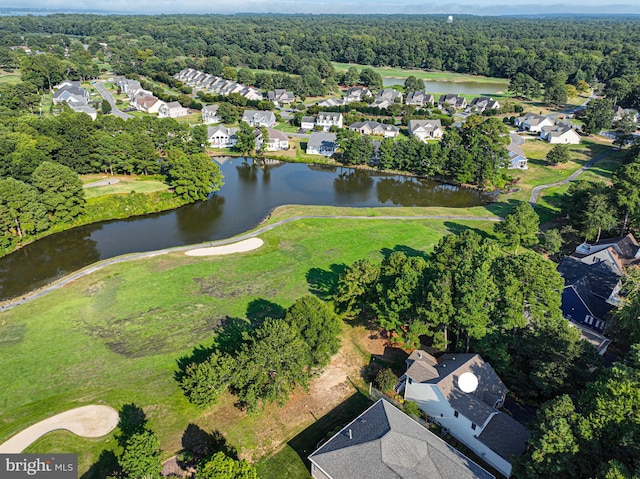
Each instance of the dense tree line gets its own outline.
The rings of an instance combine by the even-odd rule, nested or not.
[[[296,301],[286,312],[283,318],[266,318],[258,325],[245,331],[242,336],[225,347],[215,347],[211,353],[197,361],[188,361],[183,370],[176,375],[185,394],[192,403],[202,406],[215,402],[222,393],[228,390],[237,395],[240,405],[250,411],[255,410],[259,405],[270,402],[283,403],[297,387],[307,388],[313,374],[328,364],[330,357],[338,351],[340,344],[341,322],[331,307],[314,296],[305,296]]]
[[[550,399],[585,383],[589,376],[588,367],[599,362],[593,346],[581,340],[579,331],[568,324],[560,312],[560,293],[564,285],[552,262],[531,251],[514,254],[506,254],[494,240],[483,238],[469,229],[458,235],[450,235],[443,238],[428,259],[418,256],[408,256],[403,252],[394,252],[378,264],[365,259],[348,266],[340,277],[334,296],[336,306],[349,314],[364,316],[408,345],[418,346],[426,336],[436,349],[481,352],[516,395],[536,400]]]
[[[610,479],[636,479],[640,473],[640,380],[640,345],[634,345],[624,362],[616,362],[613,367],[600,370],[597,379],[578,392],[577,398],[564,395],[549,402],[539,411],[527,452],[517,462],[514,468],[514,476],[518,479],[533,479],[555,477]]]

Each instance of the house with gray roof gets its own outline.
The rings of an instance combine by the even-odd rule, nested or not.
[[[243,115],[242,120],[247,123],[251,126],[258,127],[264,126],[265,127],[273,127],[276,123],[276,118],[273,112],[271,111],[245,110]]]
[[[552,126],[556,123],[551,117],[530,113],[520,117],[516,118],[514,122],[515,126],[520,130],[524,130],[528,131],[532,133],[539,133],[543,127],[548,126]]]
[[[425,142],[429,139],[434,139],[441,138],[443,134],[443,128],[442,130],[441,120],[429,120],[413,119],[409,121],[408,128],[408,132],[410,136],[414,136]]]
[[[464,109],[467,107],[467,103],[466,99],[455,94],[446,94],[439,97],[438,104],[440,108],[442,108],[447,106],[451,106],[455,109]]]
[[[343,123],[343,117],[342,113],[330,112],[319,112],[316,117],[316,125],[322,127],[324,131],[328,131],[332,125],[342,129]]]
[[[477,354],[445,354],[437,359],[425,351],[415,350],[407,360],[407,369],[396,387],[397,393],[404,393],[404,399],[416,402],[419,408],[427,414],[430,420],[440,425],[454,437],[468,447],[491,466],[506,477],[510,477],[513,458],[522,454],[525,450],[530,434],[522,425],[506,414],[498,410],[503,404],[508,390],[490,365]],[[474,376],[477,384],[472,388],[461,386],[460,377],[470,375]]]
[[[268,141],[265,142],[262,133],[259,129],[256,132],[256,149],[263,151],[280,151],[289,149],[289,137],[281,131],[271,128],[266,128],[268,137]]]
[[[348,89],[345,94],[344,100],[346,103],[355,102],[359,102],[364,101],[364,97],[371,97],[373,96],[371,92],[367,87],[361,86],[355,86]]]
[[[399,133],[399,128],[394,125],[380,123],[376,121],[365,121],[361,122],[356,122],[351,124],[348,128],[363,135],[371,135],[382,136],[391,138],[396,137]]]
[[[489,97],[477,97],[472,100],[469,106],[469,111],[471,112],[482,113],[487,110],[499,110],[500,106],[499,102]]]
[[[57,104],[65,102],[69,104],[83,105],[87,105],[90,99],[89,94],[85,89],[80,86],[80,82],[71,81],[67,81],[60,84],[62,85],[53,95],[53,103]]]
[[[218,105],[208,105],[203,107],[201,111],[203,123],[206,124],[213,124],[218,123],[222,120],[217,116],[218,109]]]
[[[228,128],[223,125],[219,125],[214,127],[209,126],[207,130],[209,145],[213,148],[232,148],[237,142],[237,138],[236,136],[237,128]]]
[[[378,92],[372,105],[373,106],[381,108],[387,108],[391,105],[395,103],[402,103],[403,97],[401,93],[394,89],[390,88],[386,88],[379,91]]]
[[[405,104],[410,105],[414,105],[418,107],[423,107],[427,105],[433,105],[435,102],[433,95],[429,93],[425,90],[421,90],[408,93]]]
[[[295,97],[294,93],[285,89],[275,89],[267,92],[267,100],[273,102],[276,107],[281,107],[279,106],[292,103],[295,101]]]
[[[515,169],[528,170],[528,159],[525,154],[520,145],[514,142],[512,137],[510,143],[507,147],[508,157],[507,169]]]
[[[314,128],[316,123],[316,118],[313,116],[304,116],[301,118],[301,122],[300,126],[302,130],[310,130]]]
[[[572,126],[572,125],[564,123],[559,123],[555,125],[543,126],[540,131],[540,138],[552,144],[579,144],[581,141],[581,137]]]
[[[176,101],[176,102],[163,103],[158,110],[158,114],[160,118],[176,118],[188,115],[189,114],[189,110]]]
[[[306,153],[311,154],[320,155],[328,157],[332,156],[335,152],[337,148],[337,137],[335,133],[319,132],[312,132],[307,143]]]
[[[309,456],[311,467],[311,476],[316,479],[496,479],[494,476],[398,409],[386,400],[380,399],[321,446]]]
[[[342,106],[346,104],[347,103],[344,99],[340,98],[329,98],[318,102],[318,106],[323,107],[329,107]]]

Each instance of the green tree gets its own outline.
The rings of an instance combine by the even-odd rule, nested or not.
[[[256,149],[256,143],[255,128],[251,126],[247,123],[242,120],[239,125],[239,128],[236,133],[237,142],[234,148],[238,151],[244,154],[248,154]]]
[[[326,366],[332,357],[340,349],[340,337],[342,330],[342,323],[330,305],[326,304],[315,296],[307,295],[295,301],[285,314],[285,321],[298,330],[301,336],[309,347],[309,368],[320,368]]]
[[[358,71],[356,67],[352,66],[347,70],[342,77],[341,82],[344,85],[349,86],[353,86],[357,84],[360,77],[360,73]]]
[[[381,75],[371,68],[367,67],[360,72],[360,76],[359,81],[362,85],[366,86],[371,89],[379,89],[383,86],[382,79]]]
[[[338,132],[338,140],[342,154],[341,159],[346,164],[367,164],[371,159],[373,152],[373,145],[370,138],[360,135],[352,130],[347,129],[343,129]]]
[[[185,394],[191,403],[201,406],[205,406],[214,403],[221,394],[226,391],[232,380],[236,367],[236,361],[230,356],[226,354],[214,352],[203,362],[190,364],[186,369],[185,374],[181,379],[180,384]]]
[[[511,80],[509,86],[509,91],[513,93],[517,96],[530,99],[539,96],[541,92],[540,83],[526,73],[518,72]]]
[[[539,227],[539,218],[529,203],[525,202],[521,202],[515,207],[513,211],[505,216],[504,221],[497,223],[494,227],[494,231],[503,235],[507,244],[515,248],[516,254],[520,245],[529,246],[538,243],[537,234]]]
[[[346,268],[339,278],[334,297],[334,301],[339,309],[348,313],[357,314],[361,313],[366,314],[366,306],[371,298],[371,295],[380,272],[380,266],[373,264],[369,259],[362,259],[357,261],[352,265]]]
[[[237,78],[237,73],[236,69],[230,66],[224,66],[222,70],[221,76],[225,79],[230,80],[234,80],[234,82]]]
[[[622,297],[622,306],[614,311],[615,329],[619,337],[624,339],[625,342],[636,342],[640,341],[640,269],[636,267],[628,268],[623,280]]]
[[[195,479],[258,479],[258,475],[256,469],[245,460],[238,460],[228,456],[224,452],[220,451],[215,454],[209,459],[202,461],[198,466],[196,472]]]
[[[69,168],[58,163],[46,161],[40,164],[32,174],[32,184],[40,191],[40,199],[46,208],[51,222],[56,223],[69,222],[83,213],[86,202],[82,183],[77,174]]]
[[[47,89],[51,91],[55,85],[63,80],[65,75],[66,67],[65,63],[54,55],[48,54],[38,55],[30,55],[23,58],[20,65],[21,76],[22,80],[31,83],[41,90]]]
[[[624,213],[624,217],[622,229],[622,234],[626,233],[629,223],[635,227],[640,226],[640,159],[636,159],[630,163],[620,167],[615,171],[612,185],[616,202]]]
[[[160,459],[161,452],[159,448],[159,442],[156,436],[152,431],[145,429],[144,431],[134,434],[128,438],[121,453],[118,458],[118,462],[123,472],[128,479],[151,479],[160,477],[160,473],[162,466]]]
[[[563,71],[559,71],[555,73],[551,72],[545,83],[544,101],[548,104],[556,106],[559,106],[567,102],[567,93],[565,85],[567,80],[567,74]]]
[[[582,118],[584,123],[583,128],[583,132],[589,135],[598,134],[602,129],[611,128],[614,114],[611,101],[607,99],[593,99],[588,103]]]
[[[568,162],[570,158],[569,149],[567,145],[557,144],[550,150],[546,156],[546,163],[551,166],[555,166],[559,164]]]
[[[425,89],[424,81],[419,79],[412,75],[411,75],[405,80],[404,87],[405,92],[421,91]]]
[[[392,392],[398,381],[398,377],[394,374],[392,370],[388,368],[380,369],[375,378],[375,382],[376,388],[383,392]]]
[[[9,178],[4,180],[0,180],[0,232],[5,236],[17,235],[19,238],[46,230],[49,226],[46,208],[38,199],[38,193],[35,187],[26,184],[13,178]]]
[[[202,69],[203,68],[204,72],[217,76],[221,76],[223,71],[223,65],[221,61],[216,57],[209,57],[205,59]]]
[[[101,112],[106,115],[107,114],[111,113],[112,109],[111,105],[107,100],[103,99],[101,103]]]
[[[637,124],[635,118],[635,113],[625,112],[619,120],[615,122],[615,136],[613,144],[618,145],[620,149],[621,149],[628,145],[633,143],[634,139],[634,134],[637,128]]]
[[[189,202],[202,200],[206,200],[211,193],[220,189],[223,184],[223,177],[217,164],[207,155],[203,153],[188,155],[182,151],[177,149],[170,149],[167,156],[168,172],[168,182],[178,196]]]
[[[594,193],[588,199],[584,207],[584,222],[583,226],[586,239],[595,238],[595,242],[599,241],[602,231],[611,231],[617,226],[618,220],[616,213],[611,207],[612,202],[609,194],[603,193]]]
[[[252,71],[248,68],[240,68],[237,73],[237,81],[242,84],[247,85],[254,85],[255,81],[255,77]]]
[[[221,102],[219,106],[217,113],[223,123],[228,124],[232,124],[236,122],[238,118],[238,109],[230,103],[226,102]]]
[[[237,356],[237,369],[233,386],[241,403],[245,405],[250,412],[256,409],[260,401],[264,403],[275,402],[282,405],[297,387],[307,388],[310,376],[307,366],[310,361],[309,357],[310,353],[309,347],[296,328],[282,319],[276,319],[266,318],[263,324],[255,330],[243,345]]]
[[[553,228],[545,231],[542,235],[542,245],[545,251],[551,255],[555,255],[560,252],[563,244],[563,238],[561,233],[559,229]]]

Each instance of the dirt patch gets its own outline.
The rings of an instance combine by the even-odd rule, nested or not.
[[[244,296],[262,297],[263,298],[275,297],[278,292],[287,285],[283,282],[277,284],[255,278],[253,282],[237,282],[230,280],[224,280],[217,276],[211,276],[204,278],[194,278],[194,282],[200,287],[200,293],[215,298],[223,299]]]

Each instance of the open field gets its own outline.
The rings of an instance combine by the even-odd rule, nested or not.
[[[85,188],[84,190],[86,199],[113,194],[126,194],[134,191],[138,193],[148,193],[158,191],[167,191],[170,187],[165,183],[156,179],[147,179],[143,177],[123,175],[109,175],[92,174],[81,176],[84,184],[102,180],[117,180],[119,182],[109,185]]]
[[[19,71],[8,71],[0,70],[0,84],[4,84],[6,83],[11,84],[15,84],[21,82],[21,77]]]
[[[399,78],[403,79],[410,76],[414,76],[419,79],[458,82],[466,81],[484,83],[503,83],[508,86],[509,80],[505,79],[447,72],[439,72],[387,67],[375,67],[368,65],[351,64],[347,63],[333,62],[332,63],[337,72],[347,71],[349,67],[354,66],[360,70],[364,68],[371,68],[384,77]]]
[[[0,315],[0,382],[4,385],[0,429],[0,442],[29,425],[58,412],[89,403],[107,404],[117,408],[132,402],[144,408],[168,458],[181,448],[182,433],[191,422],[208,432],[219,430],[244,456],[254,461],[280,451],[285,443],[321,416],[356,392],[346,376],[356,384],[362,384],[357,371],[368,361],[368,351],[362,344],[370,334],[364,328],[345,324],[344,346],[324,375],[315,382],[310,396],[299,392],[285,408],[269,407],[258,416],[247,416],[233,407],[233,398],[225,395],[217,405],[201,411],[187,402],[173,379],[177,359],[190,353],[197,344],[211,345],[215,326],[273,314],[310,290],[321,294],[336,278],[343,266],[363,257],[378,259],[394,249],[428,251],[442,235],[468,228],[490,231],[493,223],[419,220],[366,222],[344,220],[316,219],[292,222],[261,235],[266,244],[254,252],[236,256],[194,258],[176,253],[106,268],[31,303]],[[60,431],[42,438],[28,451],[79,452],[83,473],[113,441],[112,437],[95,440],[82,440]],[[278,466],[265,460],[261,467]]]

